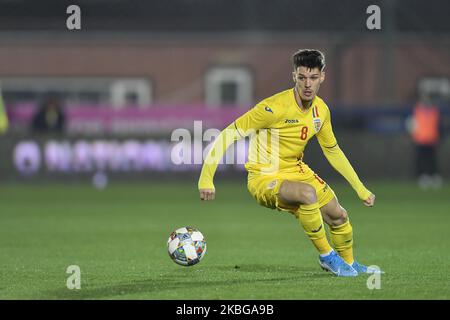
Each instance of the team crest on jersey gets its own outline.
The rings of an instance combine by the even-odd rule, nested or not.
[[[317,118],[313,119],[313,121],[315,132],[318,132],[320,129],[322,125],[320,118]]]

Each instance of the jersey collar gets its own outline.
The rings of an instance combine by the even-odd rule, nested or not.
[[[303,108],[303,107],[299,105],[295,96],[296,95],[296,91],[295,86],[292,90],[292,97],[297,108],[302,114],[305,114],[309,112],[313,108],[317,98],[317,94],[314,98],[311,103],[311,106],[306,110],[301,109]]]

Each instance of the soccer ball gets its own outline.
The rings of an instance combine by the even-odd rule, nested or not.
[[[183,227],[174,231],[170,236],[167,242],[168,252],[173,261],[179,265],[188,266],[194,265],[198,263],[204,256],[206,252],[206,241],[202,233],[198,230],[194,228],[190,227]]]

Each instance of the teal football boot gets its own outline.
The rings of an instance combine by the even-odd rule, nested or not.
[[[348,264],[333,250],[328,256],[323,257],[319,256],[319,263],[323,270],[332,272],[334,275],[342,277],[353,277],[358,275],[358,273],[353,267]]]
[[[355,260],[351,266],[358,272],[358,274],[364,273],[369,274],[384,274],[384,271],[382,271],[378,268],[373,268],[375,267],[371,266],[368,267],[364,265],[359,263]]]

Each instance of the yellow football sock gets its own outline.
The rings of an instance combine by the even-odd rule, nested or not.
[[[331,241],[334,247],[338,253],[347,263],[351,264],[354,262],[353,251],[353,236],[352,227],[348,219],[345,223],[339,226],[330,226],[330,233]]]
[[[299,221],[303,228],[305,232],[319,252],[320,254],[324,254],[329,253],[332,249],[327,239],[321,214],[318,203],[306,205],[300,205],[297,212]]]

